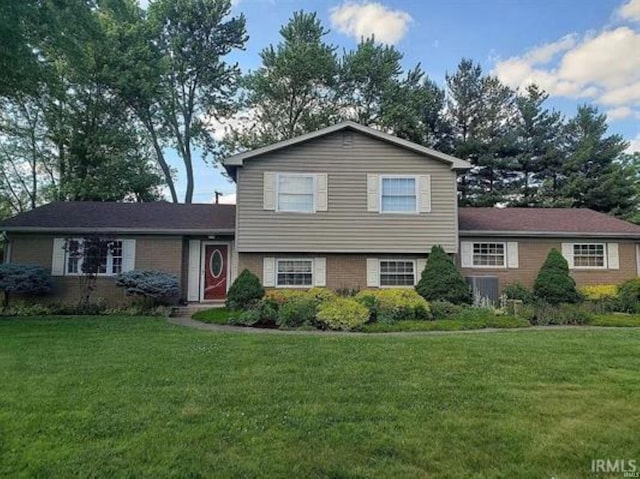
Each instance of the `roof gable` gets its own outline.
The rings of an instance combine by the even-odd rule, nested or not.
[[[242,166],[245,161],[259,156],[302,143],[343,130],[352,130],[417,153],[422,154],[431,158],[441,161],[450,165],[451,169],[458,170],[463,170],[471,168],[471,164],[466,161],[437,151],[383,132],[351,121],[346,121],[322,129],[265,146],[257,149],[244,152],[228,157],[221,162],[233,178],[235,175],[235,169]]]

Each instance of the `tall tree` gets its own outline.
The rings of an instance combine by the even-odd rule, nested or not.
[[[561,113],[547,109],[543,106],[549,95],[535,85],[529,85],[522,94],[518,95],[515,101],[517,112],[515,133],[516,149],[516,169],[517,179],[511,186],[509,194],[509,204],[516,206],[538,206],[549,202],[553,203],[560,198],[560,178],[562,163],[561,141],[564,125]]]
[[[460,179],[459,186],[461,200],[463,204],[478,206],[492,206],[506,200],[505,186],[513,181],[514,158],[515,152],[513,131],[514,105],[515,93],[495,77],[484,75],[480,66],[467,59],[462,59],[454,75],[447,75],[447,108],[452,127],[453,152],[456,156],[469,160],[474,167]]]
[[[627,214],[634,206],[635,200],[632,174],[620,161],[628,144],[620,135],[607,135],[608,127],[605,114],[601,114],[596,107],[581,105],[578,109],[576,116],[567,123],[565,137],[566,158],[564,165],[565,182],[562,193],[574,207],[587,207],[598,211],[622,215]]]
[[[324,41],[328,32],[322,25],[316,14],[299,11],[280,30],[281,41],[275,46],[271,45],[260,52],[261,67],[245,76],[242,83],[244,91],[243,111],[242,118],[251,124],[251,128],[231,126],[225,142],[227,152],[256,147],[296,136],[326,126],[335,121],[337,113],[334,90],[338,68],[334,47]]]
[[[205,127],[209,121],[229,116],[236,106],[235,97],[240,71],[237,64],[228,63],[226,57],[234,50],[243,48],[247,40],[244,16],[231,16],[231,0],[158,0],[150,4],[147,12],[138,8],[132,0],[111,0],[109,27],[110,36],[119,42],[119,48],[110,56],[113,83],[146,130],[174,201],[178,201],[171,170],[164,156],[164,147],[174,148],[184,164],[186,180],[185,202],[189,203],[193,200],[194,182],[194,153],[196,148],[208,145],[211,139]]]
[[[345,52],[341,61],[339,97],[344,116],[366,126],[386,128],[386,117],[387,109],[392,105],[392,98],[396,94],[403,70],[401,64],[403,55],[392,46],[376,43],[375,38],[371,37],[360,42],[355,51]]]

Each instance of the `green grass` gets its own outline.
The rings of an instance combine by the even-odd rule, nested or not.
[[[178,327],[156,318],[1,319],[0,323],[0,477],[242,477],[598,477],[590,473],[591,459],[640,459],[640,430],[637,423],[640,400],[640,331],[582,329],[442,335],[364,336],[215,333]]]
[[[594,326],[625,327],[640,327],[640,316],[620,313],[612,313],[604,315],[597,315],[590,324]]]
[[[195,313],[191,318],[207,323],[218,324],[220,325],[229,324],[232,317],[240,314],[237,312],[231,311],[226,308],[222,307],[220,308],[216,308],[199,311]]]

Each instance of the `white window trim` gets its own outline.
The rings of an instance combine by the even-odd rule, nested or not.
[[[316,212],[317,195],[316,186],[315,175],[311,173],[301,173],[289,172],[287,173],[276,173],[275,188],[275,212],[283,213],[306,214],[315,214]],[[285,177],[288,176],[311,178],[312,182],[312,211],[302,210],[284,210],[280,208],[279,193],[280,188],[279,186],[281,177]]]
[[[275,271],[274,270],[275,280],[275,288],[294,289],[309,289],[314,287],[315,281],[314,258],[276,258]],[[279,264],[284,261],[301,261],[310,262],[311,266],[311,285],[283,285],[279,284]]]
[[[83,258],[78,258],[78,273],[68,272],[68,263],[70,255],[68,251],[65,248],[64,267],[64,276],[71,276],[76,277],[84,275],[82,271]],[[108,272],[113,270],[113,254],[108,250],[106,268],[107,273],[96,273],[96,276],[101,277],[114,277],[119,275],[120,273]],[[83,242],[84,238],[73,238],[68,240],[69,241]],[[122,255],[120,257],[124,263],[124,243],[121,246]],[[122,239],[116,238],[108,241],[115,242],[122,242]],[[123,263],[122,262],[121,267],[122,269]]]
[[[471,247],[471,268],[476,269],[507,269],[508,259],[507,243],[499,241],[480,241],[482,242],[473,241]],[[474,251],[475,245],[481,245],[484,244],[501,244],[503,247],[503,265],[478,265],[474,264]]]
[[[379,258],[378,261],[378,287],[382,289],[408,288],[414,288],[417,283],[417,261],[414,259],[388,258]],[[382,278],[381,263],[384,262],[409,262],[413,263],[413,277],[414,275],[413,285],[382,285]]]
[[[575,270],[604,270],[608,269],[608,248],[607,243],[599,242],[576,242],[574,243],[570,243],[572,255],[571,256],[573,264],[570,265],[570,269]],[[603,266],[575,266],[575,245],[598,245],[603,246]]]
[[[395,215],[395,214],[402,215],[415,215],[419,214],[419,180],[418,175],[388,174],[381,174],[379,177],[379,196],[378,201],[380,214]],[[414,179],[415,211],[383,211],[383,179],[396,179],[398,178],[405,179]]]

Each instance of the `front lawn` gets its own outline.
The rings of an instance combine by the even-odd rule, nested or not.
[[[640,401],[640,331],[636,329],[499,332],[488,334],[371,336],[215,333],[174,326],[159,318],[0,319],[0,477],[427,477],[590,477],[591,459],[640,459],[638,408]]]

